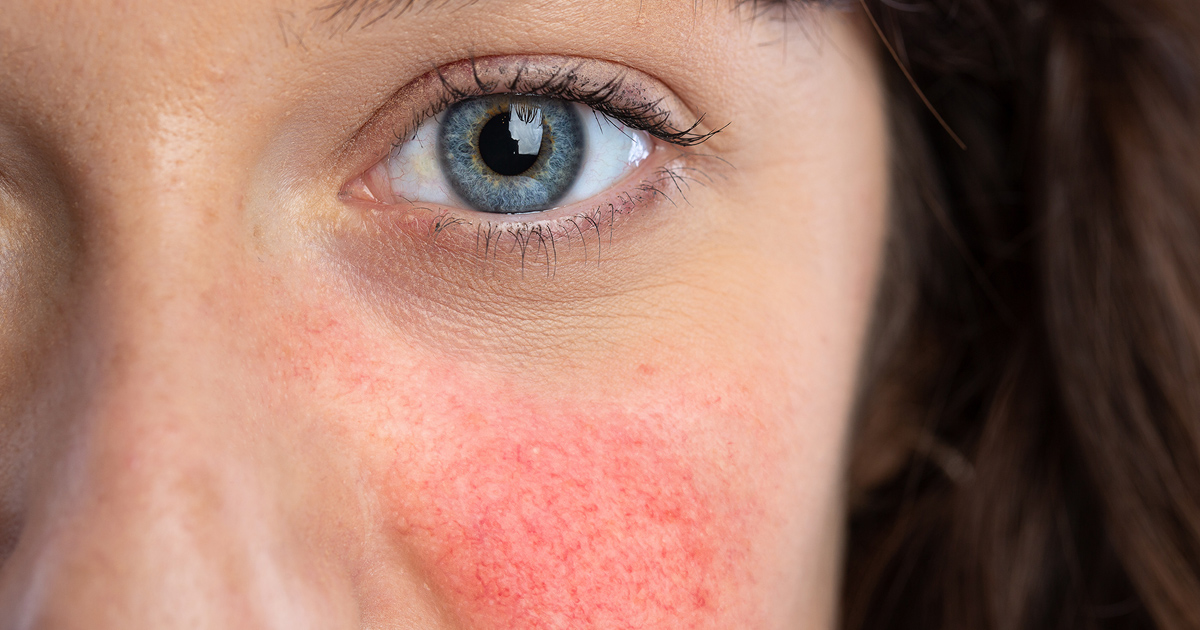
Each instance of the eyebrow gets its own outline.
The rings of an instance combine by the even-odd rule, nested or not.
[[[329,23],[337,23],[347,30],[357,27],[366,27],[388,17],[395,17],[414,10],[420,11],[428,9],[441,10],[461,8],[475,4],[480,0],[339,0],[316,7],[316,12],[323,15],[322,21]]]
[[[410,11],[420,12],[425,10],[450,11],[476,4],[482,0],[337,0],[317,7],[316,11],[322,15],[322,22],[338,24],[343,30],[351,30],[357,27],[364,28],[386,18],[399,16]],[[845,0],[732,0],[732,8],[739,10],[748,9],[745,14],[752,21],[779,9],[795,9],[812,6],[827,6],[843,4]],[[694,0],[694,8],[699,9],[699,0]],[[784,16],[792,15],[789,10]]]

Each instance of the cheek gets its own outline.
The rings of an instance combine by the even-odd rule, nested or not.
[[[696,452],[701,446],[673,436],[658,422],[635,415],[586,413],[565,402],[561,409],[533,411],[528,415],[481,415],[466,407],[437,421],[445,429],[432,431],[424,444],[399,454],[390,475],[401,485],[394,519],[401,535],[411,541],[429,576],[475,628],[645,627],[705,628],[731,610],[746,579],[752,548],[752,523],[762,519],[762,508],[721,470],[723,454]]]
[[[293,337],[316,340],[290,354],[289,389],[306,380],[306,399],[329,423],[328,440],[367,460],[362,483],[378,508],[378,528],[392,551],[398,549],[455,624],[475,629],[637,628],[678,629],[766,627],[768,591],[780,581],[777,541],[786,527],[789,487],[778,480],[795,477],[780,464],[790,459],[783,428],[789,413],[765,403],[761,375],[779,372],[745,368],[736,373],[760,375],[742,380],[734,373],[704,368],[699,361],[634,359],[610,362],[605,373],[589,373],[582,391],[471,369],[446,358],[403,359],[429,354],[381,344],[332,318]]]

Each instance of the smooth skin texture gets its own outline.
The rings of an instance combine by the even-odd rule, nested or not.
[[[422,629],[727,628],[830,628],[834,623],[843,521],[842,477],[857,364],[878,272],[888,195],[887,136],[878,70],[869,33],[853,14],[821,10],[756,15],[723,2],[594,0],[433,2],[367,24],[314,4],[281,0],[8,0],[0,14],[0,597],[1,628],[418,628]],[[426,108],[404,88],[433,69],[465,60],[533,55],[598,60],[642,73],[720,134],[685,154],[659,149],[695,175],[684,185],[629,205],[613,224],[555,242],[556,258],[521,257],[512,240],[481,255],[461,226],[439,241],[427,225],[433,214],[346,197],[343,189],[389,150],[397,127]]]

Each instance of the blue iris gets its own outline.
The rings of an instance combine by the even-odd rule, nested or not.
[[[568,102],[556,99],[509,95],[496,95],[462,101],[447,109],[440,129],[438,142],[439,156],[448,181],[459,196],[474,209],[485,212],[511,214],[536,212],[549,209],[566,194],[579,175],[585,148],[583,123],[575,108]]]

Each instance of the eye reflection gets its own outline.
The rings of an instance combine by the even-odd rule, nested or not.
[[[374,198],[384,203],[417,202],[460,205],[475,211],[500,214],[534,213],[582,201],[601,193],[624,178],[649,156],[653,142],[648,133],[630,128],[588,107],[560,99],[515,95],[494,95],[460,101],[422,124],[412,136],[366,174],[365,180]]]
[[[491,118],[483,127],[479,134],[479,153],[487,167],[501,176],[514,176],[526,173],[543,155],[553,151],[553,140],[543,143],[544,134],[542,109],[538,107],[523,107],[513,104],[508,112],[503,112]],[[454,159],[443,147],[443,159]],[[582,146],[582,138],[577,135],[576,143]]]

